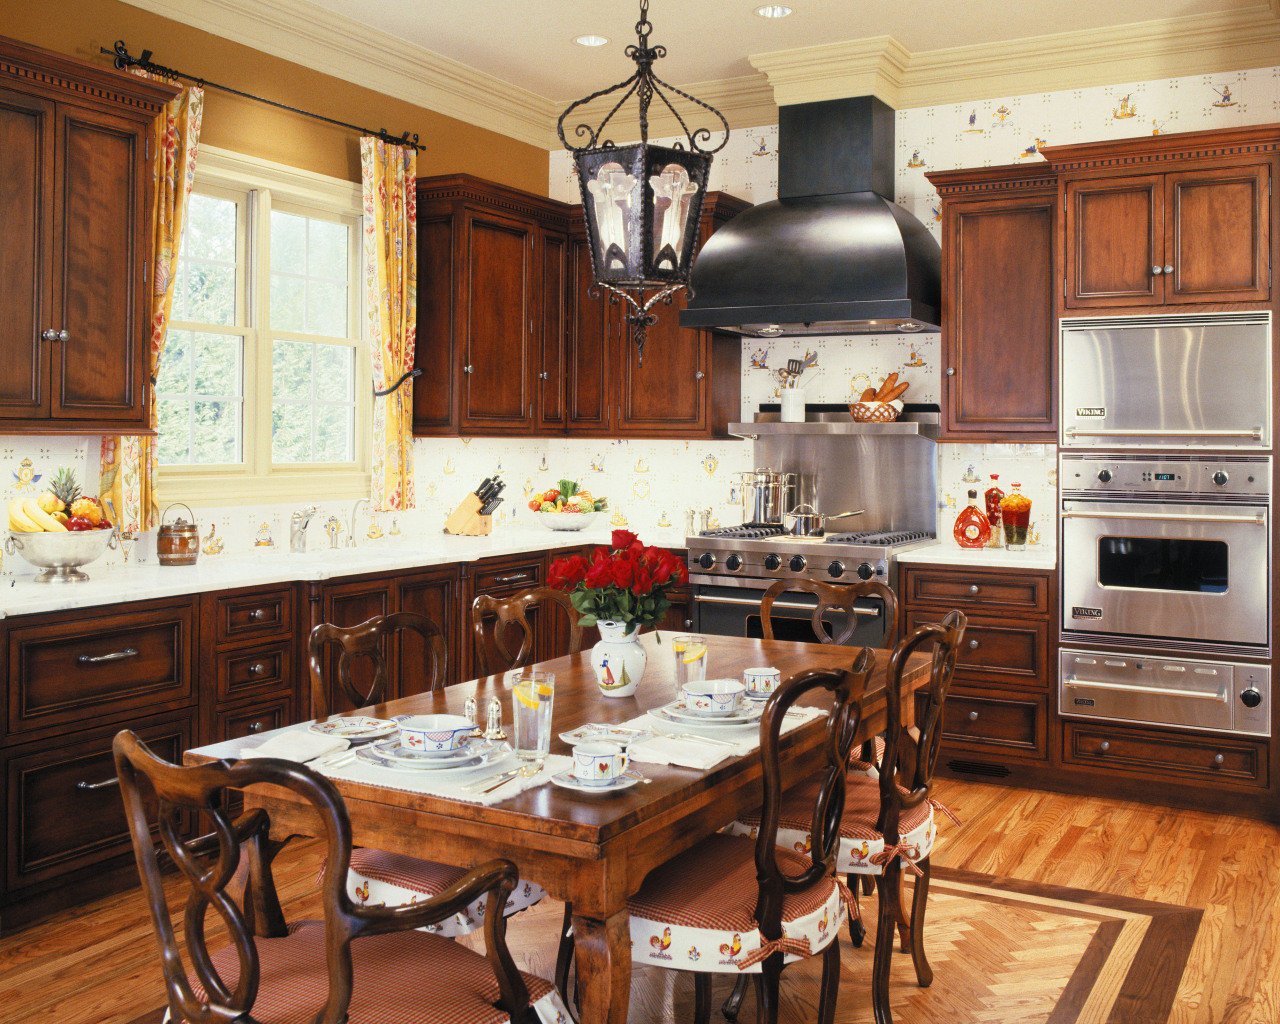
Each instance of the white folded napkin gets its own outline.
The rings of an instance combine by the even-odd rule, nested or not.
[[[707,770],[728,758],[743,756],[755,747],[756,743],[737,744],[732,747],[719,744],[703,743],[691,739],[663,736],[656,736],[630,744],[629,751],[631,760],[655,764],[665,764]]]
[[[313,733],[307,730],[290,730],[273,736],[258,745],[242,747],[239,754],[243,758],[275,757],[303,763],[350,747],[350,741],[344,737]]]

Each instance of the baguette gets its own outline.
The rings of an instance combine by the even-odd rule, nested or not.
[[[859,398],[859,402],[867,402],[875,400],[876,389],[869,387],[862,392]]]
[[[888,402],[896,400],[906,391],[909,386],[909,382],[905,381],[898,384],[889,391],[883,401]]]
[[[897,383],[899,373],[895,372],[889,375],[882,384],[880,388],[875,392],[873,400],[881,402],[886,401],[886,395],[894,388]]]

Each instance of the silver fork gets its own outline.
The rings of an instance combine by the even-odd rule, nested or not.
[[[655,734],[668,738],[691,740],[705,742],[710,744],[731,747],[737,747],[736,743],[730,741],[717,739],[687,732],[678,734],[654,729]]]

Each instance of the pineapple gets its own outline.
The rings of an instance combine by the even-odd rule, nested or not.
[[[80,486],[73,470],[64,466],[57,472],[50,485],[49,489],[52,494],[60,503],[59,510],[68,509],[80,494]]]
[[[80,516],[87,520],[96,528],[102,520],[102,511],[96,499],[82,495],[72,501],[68,510],[71,516]]]

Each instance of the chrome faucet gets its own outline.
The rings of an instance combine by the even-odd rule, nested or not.
[[[319,511],[318,507],[313,505],[304,510],[295,511],[290,517],[290,553],[306,553],[306,529],[314,515]]]
[[[368,505],[370,499],[361,497],[354,502],[351,512],[350,523],[346,544],[349,548],[357,546],[356,519],[361,504]]]

